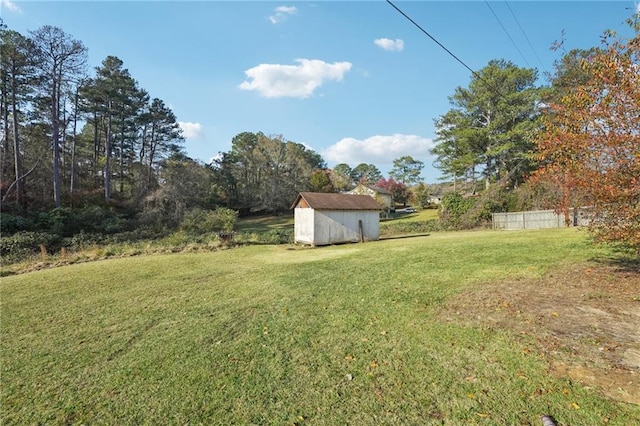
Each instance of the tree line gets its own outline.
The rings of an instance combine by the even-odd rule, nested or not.
[[[340,192],[360,184],[377,185],[392,192],[400,202],[429,199],[429,189],[419,178],[424,164],[407,155],[396,159],[387,179],[374,164],[362,163],[352,167],[344,162],[329,169],[321,156],[303,144],[285,139],[282,135],[243,132],[232,138],[230,151],[220,153],[209,165],[188,157],[184,151],[184,138],[174,113],[161,99],[152,97],[132,76],[118,57],[109,55],[91,73],[87,67],[87,47],[57,27],[45,26],[24,35],[3,26],[0,30],[0,135],[0,194],[2,198],[3,227],[8,218],[63,208],[76,210],[93,206],[118,212],[130,219],[131,226],[155,226],[171,230],[180,224],[188,210],[226,208],[245,214],[283,212],[300,191]],[[507,60],[494,60],[472,75],[468,87],[457,87],[449,99],[453,108],[435,120],[436,140],[432,152],[436,166],[460,194],[448,197],[457,213],[472,212],[471,227],[490,217],[490,212],[534,208],[555,208],[566,213],[570,207],[593,206],[596,235],[638,246],[640,153],[638,103],[640,41],[638,15],[628,20],[633,34],[628,40],[607,32],[600,47],[564,51],[561,41],[556,46],[562,53],[546,86],[539,86],[537,69],[519,67]]]
[[[46,25],[25,35],[4,27],[0,28],[0,113],[2,141],[0,148],[1,190],[3,213],[23,216],[56,208],[76,209],[92,206],[125,211],[147,223],[158,223],[162,226],[176,226],[188,209],[225,207],[247,214],[259,212],[272,213],[287,210],[298,191],[337,191],[349,189],[359,182],[375,183],[383,177],[374,164],[360,164],[352,169],[345,163],[330,171],[321,156],[301,143],[287,140],[281,135],[266,135],[260,132],[243,132],[232,138],[230,151],[220,153],[209,165],[188,157],[184,151],[184,137],[174,113],[161,99],[152,97],[139,83],[117,56],[109,55],[93,70],[87,69],[88,50],[82,42],[59,28]],[[423,164],[407,157],[414,166]],[[398,175],[409,176],[405,170]],[[414,169],[411,179],[416,180]]]
[[[151,97],[130,74],[120,59],[110,55],[90,74],[87,68],[87,47],[57,27],[43,26],[26,36],[12,30],[1,29],[0,115],[2,120],[1,170],[3,201],[14,201],[19,210],[80,205],[100,202],[109,203],[116,192],[118,198],[138,201],[158,187],[160,166],[168,157],[182,152],[184,139],[173,111],[160,99]]]
[[[601,46],[565,51],[563,39],[552,46],[562,56],[555,62],[548,86],[536,86],[537,73],[535,69],[521,68],[506,60],[494,60],[472,76],[468,88],[458,87],[450,98],[452,109],[435,120],[436,146],[432,151],[436,158],[436,166],[455,183],[466,183],[472,194],[478,194],[478,202],[458,196],[443,198],[445,205],[450,201],[450,212],[443,208],[444,217],[455,211],[460,216],[466,212],[485,219],[493,212],[535,208],[553,208],[564,215],[567,225],[571,222],[569,212],[571,208],[585,208],[590,219],[590,229],[598,240],[620,244],[640,250],[640,76],[640,14],[636,13],[627,21],[632,34],[627,39],[609,31],[604,32]]]

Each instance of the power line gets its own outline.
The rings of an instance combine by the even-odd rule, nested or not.
[[[481,81],[490,89],[498,95],[508,102],[507,98],[496,88],[487,81],[480,75],[454,54],[421,26],[405,13],[400,9],[390,0],[385,1],[394,8],[398,12],[408,20],[422,32],[444,50],[458,62],[471,72],[477,79]]]
[[[520,49],[515,42],[492,8],[487,0],[485,0],[485,3],[507,36],[520,55],[527,65],[528,66],[530,67],[530,65]]]
[[[521,31],[527,42],[541,66],[541,68],[545,68],[536,50],[527,35],[509,4],[508,1],[505,0],[505,4],[506,4],[513,17]]]

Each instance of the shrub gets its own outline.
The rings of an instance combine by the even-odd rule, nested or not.
[[[27,220],[21,216],[5,213],[0,214],[0,229],[3,235],[9,235],[13,234],[17,232],[26,230],[28,225]]]
[[[51,219],[52,226],[50,230],[54,233],[64,237],[71,236],[79,230],[77,218],[74,213],[70,208],[55,208],[48,213]]]
[[[473,198],[465,198],[458,192],[448,192],[442,197],[440,213],[440,218],[445,227],[453,229],[458,229],[462,228],[462,217],[470,210],[474,203]]]
[[[204,210],[199,208],[193,209],[185,213],[180,227],[185,233],[195,235],[220,231],[227,232],[231,232],[234,228],[238,213],[231,209],[221,207],[214,210]]]
[[[103,235],[99,233],[88,233],[81,231],[71,237],[64,240],[64,245],[73,249],[78,250],[82,249],[96,245],[103,244],[105,239]]]
[[[259,242],[266,244],[288,244],[293,243],[294,239],[294,231],[291,229],[283,229],[281,230],[270,230],[267,232],[259,234]]]
[[[48,249],[56,250],[60,240],[58,236],[53,234],[36,232],[19,232],[9,236],[0,238],[0,254],[4,262],[11,263],[23,260],[41,251],[41,245],[43,245]]]
[[[28,219],[28,225],[27,230],[36,231],[44,231],[49,232],[53,227],[53,221],[49,213],[44,211],[35,211],[29,212]]]
[[[127,230],[128,226],[128,222],[126,220],[119,217],[112,211],[106,208],[98,206],[87,206],[76,213],[77,228],[82,231],[97,233],[113,234]]]
[[[425,221],[397,222],[381,224],[380,231],[381,236],[389,236],[406,234],[429,233],[443,230],[441,222],[436,219],[432,219]]]

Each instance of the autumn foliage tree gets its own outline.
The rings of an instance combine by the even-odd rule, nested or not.
[[[384,189],[388,191],[392,194],[393,199],[395,203],[400,203],[405,205],[409,199],[410,193],[407,187],[404,183],[397,181],[391,176],[388,179],[382,178],[378,180],[375,184],[376,187]]]
[[[604,33],[602,47],[582,59],[580,63],[586,79],[548,106],[543,118],[543,128],[536,140],[542,165],[536,178],[554,181],[564,190],[556,208],[568,215],[568,208],[575,193],[580,192],[583,197],[583,204],[591,208],[590,230],[600,241],[621,243],[640,252],[640,22],[637,15],[630,23],[634,35],[628,39],[624,39],[611,32]]]

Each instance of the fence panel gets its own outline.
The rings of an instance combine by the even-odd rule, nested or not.
[[[560,228],[565,226],[564,215],[558,215],[552,210],[542,210],[538,211],[529,211],[505,213],[493,213],[492,216],[493,229],[503,229],[507,230],[526,229]],[[579,225],[578,220],[578,212],[571,211],[573,227]]]

